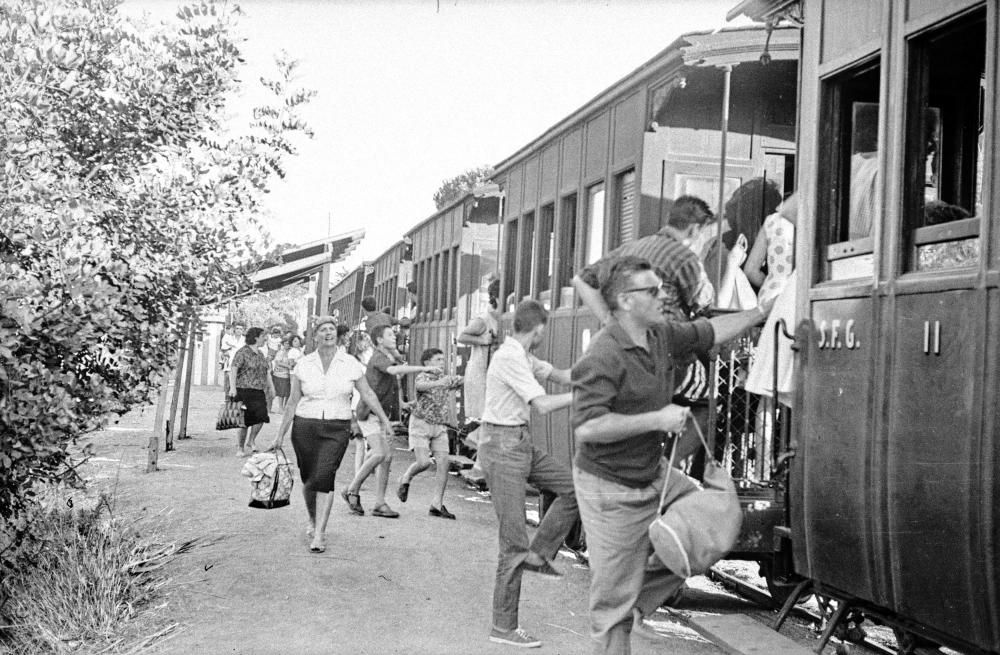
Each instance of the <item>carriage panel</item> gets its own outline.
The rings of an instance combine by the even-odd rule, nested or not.
[[[822,8],[821,61],[826,63],[862,47],[880,40],[882,30],[883,0],[857,0],[853,2],[824,2]]]
[[[983,623],[977,617],[978,584],[974,580],[982,572],[987,554],[976,548],[978,499],[982,497],[978,472],[980,433],[975,407],[978,383],[976,360],[982,349],[982,309],[985,305],[980,291],[966,290],[896,297],[895,342],[889,401],[889,432],[883,473],[887,496],[885,532],[888,536],[895,610],[951,634],[972,636]]]
[[[868,478],[872,446],[871,429],[872,363],[875,352],[872,324],[873,302],[867,298],[816,302],[812,308],[812,337],[807,345],[809,366],[802,373],[803,401],[797,468],[802,480],[792,480],[793,487],[799,486],[798,505],[793,507],[793,528],[795,532],[795,563],[798,571],[860,597],[871,599],[876,596],[873,555],[870,531],[873,493]]]
[[[618,104],[615,109],[614,124],[613,163],[616,168],[636,160],[642,144],[644,110],[641,95],[637,92]]]
[[[580,188],[580,183],[582,135],[582,129],[578,128],[564,136],[562,144],[560,188],[563,193]]]
[[[573,361],[573,314],[568,311],[560,311],[550,314],[548,328],[548,359],[558,370],[571,368]],[[549,430],[552,456],[570,466],[573,451],[572,442],[573,437],[570,425],[570,413],[567,409],[550,414]],[[548,384],[549,393],[563,393],[570,390],[562,385]]]

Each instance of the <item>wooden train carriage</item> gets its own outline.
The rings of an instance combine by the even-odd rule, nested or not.
[[[392,316],[399,318],[401,312],[407,305],[406,285],[412,278],[412,248],[408,238],[398,242],[385,251],[369,265],[367,275],[369,279],[365,281],[366,295],[372,295],[376,301],[376,306],[380,312],[387,308]]]
[[[785,15],[803,18],[798,180],[802,207],[798,240],[799,383],[791,476],[791,532],[796,572],[821,583],[824,592],[895,623],[904,635],[900,650],[909,651],[915,634],[966,652],[1000,653],[1000,505],[997,500],[1000,440],[997,412],[1000,331],[1000,223],[987,219],[1000,205],[997,153],[997,58],[1000,21],[997,2],[908,0],[801,1],[747,0],[733,11],[775,21]]]
[[[416,362],[424,348],[435,347],[444,350],[450,370],[465,370],[455,341],[458,331],[486,307],[488,284],[497,271],[498,224],[500,200],[498,189],[487,186],[467,195],[436,213],[413,228],[406,236],[412,242],[413,274],[417,289],[417,306],[410,332],[410,360]]]
[[[364,314],[361,308],[361,300],[365,294],[365,269],[367,264],[362,264],[350,272],[343,278],[330,290],[329,301],[329,314],[336,316],[341,323],[354,327],[358,325]]]
[[[558,367],[568,367],[581,356],[598,324],[589,312],[578,308],[570,282],[575,272],[624,242],[656,232],[663,224],[671,199],[684,194],[700,195],[715,209],[749,178],[765,176],[775,181],[783,191],[790,191],[794,161],[795,105],[799,33],[796,29],[775,29],[770,35],[762,27],[687,34],[499,165],[494,178],[505,191],[502,246],[502,292],[508,332],[515,301],[530,297],[540,300],[551,310],[547,341],[539,353]],[[533,416],[533,424],[549,427],[531,431],[539,446],[567,463],[572,459],[573,441],[567,412],[556,412],[547,417]],[[759,63],[765,48],[770,51],[771,64]]]

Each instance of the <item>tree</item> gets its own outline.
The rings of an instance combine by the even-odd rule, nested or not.
[[[433,200],[437,209],[440,210],[454,202],[473,190],[476,186],[489,180],[494,173],[494,169],[489,165],[476,168],[469,169],[461,174],[442,182],[440,186],[433,196]]]
[[[259,250],[258,202],[274,175],[283,175],[282,158],[293,153],[292,134],[311,134],[297,112],[313,94],[291,88],[295,62],[279,57],[277,80],[262,80],[273,95],[272,105],[258,110],[248,135],[228,137],[222,126],[226,99],[237,90],[240,52],[232,32],[238,9],[214,2],[181,8],[178,26],[142,27],[118,14],[116,0],[7,0],[0,8],[0,262],[0,548],[0,563],[14,566],[22,540],[29,535],[32,505],[38,484],[58,478],[71,466],[67,448],[79,435],[102,426],[108,416],[148,402],[175,358],[183,326],[204,306],[246,291]]]

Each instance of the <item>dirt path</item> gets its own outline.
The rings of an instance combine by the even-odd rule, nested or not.
[[[459,517],[455,522],[427,516],[432,478],[426,473],[414,481],[408,503],[389,502],[403,514],[399,520],[352,516],[338,496],[331,515],[326,553],[310,555],[298,478],[290,507],[267,511],[248,508],[249,482],[238,474],[244,460],[235,457],[234,432],[214,432],[214,419],[222,393],[217,387],[193,388],[190,439],[176,442],[176,451],[160,455],[160,471],[145,475],[146,443],[153,419],[153,408],[129,416],[92,439],[97,455],[88,466],[87,475],[117,488],[119,511],[145,516],[157,528],[157,540],[203,539],[203,544],[171,564],[164,613],[180,626],[147,652],[198,654],[230,653],[249,654],[418,654],[501,653],[521,650],[489,643],[490,603],[496,560],[496,520],[487,494],[475,492],[455,477],[450,481],[444,504]],[[567,575],[557,580],[526,575],[522,592],[520,625],[544,642],[540,653],[590,653],[586,606],[588,571],[569,557],[558,558]],[[635,654],[674,652],[711,655],[721,652],[677,624],[665,626],[677,635],[673,644],[636,643]],[[396,451],[390,490],[413,455]],[[345,457],[336,483],[340,489],[353,471],[353,446]],[[277,428],[278,415],[272,414],[272,423],[264,427],[259,443],[269,443]],[[371,506],[373,478],[362,489],[362,503]]]

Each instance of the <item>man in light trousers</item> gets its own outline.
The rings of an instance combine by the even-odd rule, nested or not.
[[[491,359],[487,375],[479,460],[488,484],[499,523],[499,554],[493,598],[493,624],[489,638],[491,642],[526,648],[539,647],[542,643],[519,627],[518,614],[522,572],[529,571],[557,577],[562,575],[551,563],[567,534],[578,518],[572,475],[568,468],[534,446],[528,428],[531,408],[544,415],[570,405],[572,393],[547,395],[541,383],[547,381],[569,384],[569,370],[555,370],[551,364],[537,359],[529,352],[542,342],[549,313],[538,303],[528,299],[517,306],[514,318],[514,334],[506,338]],[[526,527],[525,499],[527,483],[557,496],[542,519],[533,540],[529,541]]]

